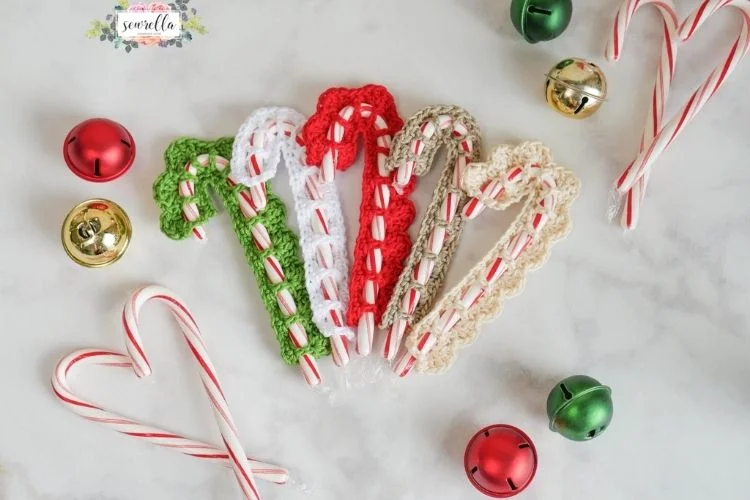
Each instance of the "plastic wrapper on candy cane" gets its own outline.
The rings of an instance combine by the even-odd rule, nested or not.
[[[568,211],[579,192],[579,182],[569,170],[554,164],[547,148],[539,143],[523,143],[517,147],[501,146],[495,150],[489,163],[470,163],[463,177],[463,188],[472,199],[465,205],[480,204],[489,209],[502,210],[525,199],[522,210],[510,227],[483,259],[454,288],[450,290],[412,330],[405,340],[406,352],[393,367],[399,376],[407,376],[415,366],[418,371],[436,373],[448,369],[457,355],[457,348],[472,343],[478,335],[481,325],[499,315],[505,300],[520,292],[530,271],[540,267],[546,260],[553,244],[566,236],[571,227]],[[488,188],[498,182],[500,187]]]
[[[423,218],[419,234],[382,318],[381,327],[387,331],[382,354],[385,359],[392,360],[398,352],[403,337],[413,323],[419,321],[433,303],[436,296],[441,290],[460,238],[464,219],[460,216],[467,198],[461,188],[462,175],[468,163],[478,160],[480,156],[480,132],[475,120],[468,112],[457,106],[443,105],[424,108],[409,119],[402,130],[396,136],[387,168],[396,172],[394,183],[396,190],[401,190],[416,176],[425,176],[432,168],[437,152],[445,147],[445,164],[430,204]],[[386,192],[386,186],[380,186]]]
[[[255,500],[261,499],[253,476],[278,483],[285,483],[289,474],[285,469],[255,461],[246,457],[215,369],[207,353],[206,346],[193,316],[187,306],[169,290],[158,286],[149,286],[136,291],[124,306],[122,320],[127,354],[100,349],[87,349],[74,352],[63,358],[56,367],[52,379],[52,386],[55,396],[72,411],[87,420],[98,423],[124,434],[207,461],[217,462],[233,468],[238,484],[246,499]],[[70,372],[80,365],[93,365],[122,368],[132,368],[139,378],[149,377],[152,369],[141,338],[138,318],[143,305],[153,300],[163,304],[169,309],[181,330],[190,352],[198,367],[205,391],[212,405],[213,412],[222,437],[223,446],[216,446],[189,439],[174,433],[140,423],[132,419],[107,410],[76,395],[70,388],[69,380]]]
[[[280,199],[272,193],[266,182],[255,183],[250,187],[242,185],[230,172],[228,166],[234,140],[227,138],[211,141],[184,138],[174,141],[165,152],[166,169],[154,183],[154,196],[161,210],[161,228],[166,235],[174,239],[184,239],[193,234],[199,241],[207,238],[203,224],[217,212],[209,196],[209,188],[219,196],[231,219],[234,230],[244,250],[247,261],[254,271],[263,302],[270,314],[272,328],[279,344],[281,357],[287,364],[298,364],[307,383],[314,386],[320,384],[322,378],[316,359],[330,354],[330,346],[327,338],[321,334],[313,320],[310,302],[305,283],[304,265],[299,257],[299,240],[286,224],[286,210]],[[282,154],[290,161],[294,160],[298,124],[281,120],[272,125],[264,120],[265,129],[254,136],[255,146],[263,151],[254,151],[251,161],[258,175],[271,175]]]
[[[327,186],[333,182],[337,171],[347,170],[354,162],[358,151],[358,140],[362,139],[364,154],[364,167],[358,231],[352,264],[349,299],[346,315],[347,324],[356,329],[356,351],[364,356],[371,352],[375,330],[411,248],[408,230],[415,216],[415,209],[409,197],[415,186],[413,178],[398,189],[393,186],[392,173],[386,167],[393,136],[401,129],[403,122],[399,116],[393,98],[384,86],[368,85],[357,89],[333,88],[326,91],[319,98],[316,111],[303,127],[307,151],[307,164],[319,170],[320,185]],[[334,220],[344,219],[341,213],[326,212]],[[336,248],[333,254],[340,254],[346,251]],[[326,231],[320,222],[319,230]]]

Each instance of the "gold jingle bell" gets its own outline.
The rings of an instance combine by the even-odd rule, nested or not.
[[[72,209],[67,216],[62,227],[62,242],[65,250],[72,260],[83,266],[91,268],[105,267],[117,261],[125,252],[129,245],[132,234],[132,228],[129,218],[122,208],[112,201],[101,199],[93,199],[81,203]]]
[[[547,103],[555,110],[568,117],[576,119],[583,119],[595,113],[603,104],[607,94],[607,84],[605,75],[597,65],[588,61],[577,58],[569,58],[558,63],[547,75],[545,87]]]

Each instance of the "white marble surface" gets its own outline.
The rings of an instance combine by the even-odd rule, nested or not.
[[[82,36],[91,19],[105,15],[109,1],[81,0],[74,2],[3,2],[0,83],[0,145],[2,150],[0,288],[3,343],[0,353],[0,498],[10,500],[239,499],[229,471],[135,441],[74,417],[52,397],[48,381],[58,356],[80,347],[122,348],[119,309],[134,287],[154,281],[177,290],[192,306],[202,326],[249,453],[291,467],[295,480],[285,487],[260,485],[265,499],[479,499],[462,472],[462,453],[468,437],[483,425],[501,422],[519,425],[535,439],[540,458],[537,478],[523,497],[527,500],[738,499],[747,497],[745,476],[750,459],[750,341],[748,335],[750,216],[747,152],[750,65],[745,63],[657,165],[640,229],[628,237],[605,219],[610,182],[636,150],[658,44],[659,24],[653,11],[638,18],[621,64],[607,64],[600,55],[617,0],[577,0],[573,26],[557,41],[531,47],[514,34],[508,18],[508,0],[379,0],[194,1],[210,33],[182,49],[143,48],[129,55]],[[175,136],[230,136],[257,106],[282,103],[311,113],[318,93],[331,85],[357,85],[378,81],[391,87],[403,117],[430,103],[457,103],[476,114],[487,145],[538,138],[581,177],[584,190],[572,210],[576,228],[502,315],[444,376],[416,376],[402,383],[387,377],[350,389],[320,393],[307,389],[296,372],[279,362],[254,281],[224,216],[208,224],[209,243],[174,242],[161,235],[150,186],[162,168],[161,153]],[[81,372],[74,383],[84,394],[133,416],[210,441],[218,437],[194,371],[167,312],[156,306],[144,312],[145,337],[156,368],[153,378],[140,382],[128,372]],[[134,243],[122,262],[102,270],[86,270],[69,261],[59,244],[59,226],[69,207],[95,195],[114,199],[127,209],[135,226]],[[102,185],[87,184],[66,170],[59,149],[70,126],[94,114],[115,118],[128,126],[139,145],[136,165],[123,179]],[[575,373],[588,373],[613,387],[616,413],[611,429],[593,442],[578,445],[548,431],[544,408],[547,391],[557,379]],[[546,108],[541,93],[544,71],[568,55],[592,58],[606,69],[611,87],[609,101],[597,116],[581,123],[566,120]],[[682,102],[727,49],[740,20],[723,12],[682,53],[671,112]],[[503,230],[510,217],[495,214],[483,229],[469,229],[450,280],[452,284]],[[344,180],[348,223],[353,229],[359,200],[353,171]],[[430,196],[427,182],[418,189],[421,210]],[[698,1],[677,1],[685,15]],[[324,362],[331,385],[339,383]]]

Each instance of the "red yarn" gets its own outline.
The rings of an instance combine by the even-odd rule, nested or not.
[[[383,154],[387,157],[390,152],[390,146],[385,148],[377,144],[378,137],[385,135],[392,137],[403,127],[403,120],[399,117],[393,97],[384,86],[368,85],[357,89],[333,88],[326,90],[319,98],[316,111],[304,126],[304,135],[307,147],[307,164],[319,166],[325,153],[332,148],[337,156],[336,170],[345,170],[356,161],[360,137],[364,148],[364,166],[358,235],[355,243],[353,264],[350,281],[350,300],[346,318],[348,325],[356,327],[362,313],[371,311],[375,312],[375,323],[379,325],[381,317],[404,266],[412,245],[408,230],[415,217],[415,208],[409,197],[415,186],[415,179],[411,180],[400,195],[393,187],[394,170],[388,177],[380,176],[378,170],[378,154]],[[383,256],[381,273],[366,271],[366,260],[368,253],[375,248],[380,248]],[[374,201],[374,190],[381,184],[386,184],[390,192],[390,203],[386,209],[377,208]],[[383,215],[385,223],[385,239],[380,241],[373,240],[371,232],[371,223],[375,215]],[[363,297],[364,282],[369,279],[378,284],[379,290],[375,305],[366,304]],[[328,132],[336,121],[344,127],[344,140],[340,143],[335,143]],[[356,108],[350,120],[341,119],[339,112],[347,106]],[[360,116],[361,105],[372,105],[372,114],[366,118]],[[374,125],[377,115],[385,120],[387,128],[380,130]]]

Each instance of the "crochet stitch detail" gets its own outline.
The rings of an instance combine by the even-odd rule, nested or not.
[[[330,354],[328,342],[320,333],[312,320],[312,313],[304,281],[304,267],[298,256],[299,248],[297,238],[287,226],[285,208],[282,201],[267,188],[267,205],[263,207],[254,206],[247,188],[231,177],[227,159],[231,156],[233,138],[222,138],[212,142],[189,138],[180,138],[171,143],[164,155],[166,169],[156,180],[153,187],[154,198],[161,211],[160,220],[162,232],[172,239],[183,240],[192,233],[201,239],[206,236],[201,226],[217,213],[209,194],[210,188],[218,195],[231,218],[234,230],[243,248],[248,263],[254,271],[262,299],[271,316],[272,328],[279,344],[281,357],[288,365],[296,364],[301,356],[308,355],[318,358]],[[283,269],[285,280],[272,284],[267,275],[264,264],[269,256],[275,257]],[[309,339],[308,346],[296,348],[288,334],[289,329],[301,324]],[[264,226],[270,247],[262,249],[254,239],[253,231],[258,231],[258,226]],[[278,296],[291,297],[295,312],[287,316],[281,311]]]
[[[475,119],[461,107],[449,105],[425,107],[409,119],[400,133],[396,136],[387,168],[397,171],[395,182],[397,190],[413,176],[424,176],[433,166],[436,154],[441,148],[445,147],[445,164],[430,204],[422,220],[419,234],[382,318],[381,328],[393,327],[386,337],[385,357],[389,359],[395,355],[403,335],[411,324],[420,320],[432,305],[443,285],[463,230],[464,220],[460,215],[467,198],[461,188],[461,180],[467,164],[480,159],[480,131]]]
[[[364,167],[358,233],[355,245],[350,284],[350,300],[346,320],[350,326],[359,326],[360,318],[366,314],[370,315],[372,330],[379,320],[412,246],[408,230],[415,216],[415,209],[409,197],[414,188],[413,180],[399,193],[392,186],[393,177],[385,165],[390,150],[392,137],[401,129],[403,122],[398,114],[394,99],[384,86],[368,85],[357,89],[333,88],[326,90],[319,98],[316,111],[304,126],[304,135],[307,146],[307,163],[321,168],[323,182],[334,174],[330,170],[345,170],[353,164],[356,158],[360,137],[364,153]]]
[[[305,152],[301,129],[306,120],[304,116],[291,108],[267,107],[254,111],[240,129],[234,143],[231,164],[233,176],[241,183],[252,189],[275,177],[279,165],[283,157],[289,176],[299,228],[300,241],[304,262],[307,288],[315,322],[322,334],[328,337],[342,335],[349,339],[353,338],[353,331],[344,325],[343,311],[348,303],[348,264],[345,229],[339,197],[333,185],[318,183],[318,168],[305,166]],[[263,168],[255,169],[261,163]]]
[[[553,163],[549,150],[542,143],[528,142],[515,147],[501,146],[494,151],[490,162],[471,164],[465,173],[463,183],[465,191],[477,201],[495,210],[502,210],[526,198],[522,211],[497,243],[457,286],[447,293],[414,328],[404,343],[410,354],[416,358],[416,369],[421,372],[437,373],[448,369],[455,359],[459,347],[472,343],[478,335],[481,325],[500,314],[504,301],[520,293],[530,272],[544,264],[554,243],[566,236],[572,227],[568,209],[579,193],[579,182],[572,172]],[[498,183],[501,187],[491,197],[488,193],[488,187]]]

